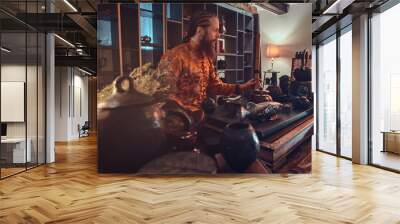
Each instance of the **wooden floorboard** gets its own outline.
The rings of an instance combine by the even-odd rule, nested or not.
[[[400,223],[400,175],[369,166],[353,165],[350,161],[313,151],[312,174],[274,175],[261,176],[255,175],[195,176],[176,177],[172,176],[140,177],[130,174],[98,174],[96,168],[96,137],[82,138],[82,140],[56,146],[56,163],[42,166],[0,181],[0,223],[374,223]]]

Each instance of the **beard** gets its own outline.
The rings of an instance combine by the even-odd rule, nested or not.
[[[207,35],[204,35],[206,36],[202,38],[200,42],[200,45],[199,50],[205,54],[206,56],[210,57],[211,60],[214,61],[216,60],[217,53],[216,52],[216,45],[217,41],[216,40],[212,40],[208,39]]]

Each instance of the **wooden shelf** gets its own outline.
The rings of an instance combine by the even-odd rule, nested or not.
[[[163,15],[162,13],[156,12],[149,10],[141,8],[140,7],[141,16],[154,17],[160,19],[161,19]]]
[[[222,37],[225,37],[236,38],[236,36],[227,34],[221,34]]]
[[[159,44],[147,43],[141,43],[141,47],[148,47],[161,48],[162,50],[163,46]]]
[[[139,50],[135,48],[136,49],[130,48],[123,48],[124,51],[139,51]],[[105,48],[100,48],[103,49]],[[115,48],[114,50],[116,50]]]
[[[168,22],[174,23],[181,24],[183,23],[180,21],[175,20],[171,19],[167,19],[167,23]]]
[[[217,69],[217,71],[228,71],[226,72],[233,71],[241,71],[241,69]]]
[[[231,53],[218,53],[219,56],[237,56],[237,54]]]

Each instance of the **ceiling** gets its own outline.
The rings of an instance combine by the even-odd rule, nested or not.
[[[340,29],[347,25],[351,24],[352,18],[361,14],[369,10],[373,10],[389,0],[272,0],[266,1],[252,1],[255,2],[259,2],[255,4],[260,4],[279,5],[291,3],[312,3],[312,35],[314,44],[325,38]],[[274,14],[278,14],[282,12],[281,10],[276,13]],[[280,8],[285,8],[281,6]],[[268,7],[264,7],[268,9]]]
[[[28,27],[28,31],[37,32],[55,32],[60,38],[55,37],[55,44],[56,64],[60,65],[65,64],[70,66],[72,61],[75,65],[91,71],[96,71],[96,33],[97,17],[96,8],[99,1],[93,0],[47,0],[47,5],[45,0],[0,0],[0,18],[2,33],[2,44],[13,50],[6,55],[10,58],[22,58],[27,54],[29,59],[34,55],[36,47],[29,43],[32,38],[28,33],[28,44],[25,52],[25,35],[18,35],[18,33],[24,32]],[[66,40],[72,44],[65,43],[62,39]],[[51,9],[52,13],[48,13]],[[67,57],[59,57],[61,56],[69,56]],[[73,48],[71,44],[75,45]]]
[[[3,32],[17,32],[25,29],[27,23],[34,29],[41,31],[54,32],[62,38],[76,46],[74,47],[59,38],[55,39],[56,49],[56,61],[59,65],[77,63],[77,66],[85,66],[92,70],[96,71],[96,38],[97,14],[96,9],[98,4],[106,3],[125,2],[128,1],[104,0],[46,0],[49,4],[45,4],[45,0],[0,0],[0,19]],[[290,3],[311,3],[313,12],[313,40],[331,27],[335,25],[337,21],[347,16],[353,16],[364,11],[378,6],[388,0],[275,0],[269,1],[252,1],[267,5],[267,10],[278,10],[279,13],[285,13],[285,4]],[[326,14],[322,13],[329,8],[334,8],[333,13]],[[53,13],[47,13],[51,8],[53,9]],[[17,37],[14,41],[20,41]]]

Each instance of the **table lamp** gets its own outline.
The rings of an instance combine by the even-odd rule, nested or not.
[[[272,73],[271,82],[272,85],[276,86],[277,84],[277,71],[274,71],[273,67],[274,61],[275,59],[280,57],[280,50],[278,46],[276,45],[268,44],[265,51],[265,56],[268,58],[270,58],[272,62],[271,63],[271,69],[267,70],[269,71],[266,71]]]
[[[278,46],[276,45],[272,45],[270,44],[269,46],[268,44],[265,52],[265,55],[266,57],[271,59],[272,63],[271,64],[271,70],[269,71],[274,72],[273,67],[274,61],[275,59],[280,57],[280,51]]]

